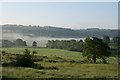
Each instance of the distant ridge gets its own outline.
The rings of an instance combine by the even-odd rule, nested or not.
[[[6,33],[16,33],[21,34],[25,36],[34,37],[50,37],[61,38],[65,37],[66,38],[77,38],[90,37],[94,37],[92,36],[97,37],[102,37],[106,35],[111,37],[115,37],[118,36],[118,30],[116,29],[102,29],[96,28],[80,29],[75,29],[77,30],[67,28],[63,28],[51,26],[46,26],[42,27],[38,26],[34,26],[28,25],[30,26],[20,25],[12,25],[9,24],[5,25],[0,25],[2,26],[2,30],[3,34]]]

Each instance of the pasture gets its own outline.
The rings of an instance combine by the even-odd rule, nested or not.
[[[118,78],[118,61],[117,57],[111,57],[107,59],[108,64],[103,64],[95,63],[97,64],[91,63],[81,63],[84,59],[82,55],[82,53],[78,52],[69,51],[65,50],[57,49],[37,48],[28,48],[31,52],[35,50],[35,51],[39,52],[35,55],[42,56],[47,56],[47,58],[45,58],[41,61],[38,61],[35,63],[40,64],[45,67],[49,67],[53,66],[58,68],[58,70],[54,69],[39,69],[28,67],[23,67],[7,66],[3,66],[2,69],[2,73],[3,77],[8,78]],[[1,50],[3,50],[7,53],[14,54],[23,54],[23,52],[25,48],[4,48]],[[54,62],[49,62],[52,60]],[[98,62],[100,61],[99,59]],[[3,61],[4,63],[4,60]]]

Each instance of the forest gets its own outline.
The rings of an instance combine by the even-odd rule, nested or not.
[[[2,29],[2,33],[5,33],[2,35],[9,33],[7,34],[11,33],[15,33],[15,34],[17,33],[25,36],[34,37],[50,37],[61,38],[65,38],[63,37],[68,38],[79,38],[90,37],[94,37],[92,36],[97,37],[104,37],[102,36],[106,35],[110,37],[115,37],[119,36],[115,34],[118,34],[119,30],[115,29],[102,29],[96,28],[80,29],[75,29],[77,30],[73,29],[65,28],[61,28],[50,26],[43,26],[45,27],[38,26],[34,26],[28,25],[30,26],[20,25],[11,25],[7,24],[9,25],[1,25]]]

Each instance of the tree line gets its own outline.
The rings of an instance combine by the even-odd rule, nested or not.
[[[53,48],[60,49],[64,49],[72,51],[81,51],[80,46],[83,41],[82,40],[78,41],[74,40],[54,40],[56,41],[52,40],[50,41],[49,39],[47,45],[46,43],[47,48]]]
[[[16,39],[16,40],[12,42],[13,41],[6,40],[2,40],[2,47],[27,47],[28,46],[26,41],[25,41],[21,39]],[[38,42],[34,41],[33,40],[32,47],[37,47],[37,43]]]
[[[47,48],[54,48],[61,49],[65,49],[73,51],[81,51],[80,47],[79,47],[83,41],[84,40],[78,40],[80,41],[74,40],[52,40],[50,41],[49,39],[46,45]],[[24,47],[22,46],[26,47],[25,46],[27,47],[28,46],[26,41],[25,41],[21,39],[17,39],[14,41],[6,40],[2,40],[2,47],[17,47],[15,46],[20,47]],[[103,36],[102,40],[106,43],[108,44],[117,45],[115,46],[120,46],[120,37],[113,37],[111,41],[109,37],[110,36]],[[34,41],[33,40],[31,48],[32,47],[37,47],[37,43],[38,42]]]
[[[103,36],[102,40],[106,43],[109,44],[110,44],[110,43],[115,45],[120,46],[120,37],[113,37],[111,41],[109,37],[110,36]]]
[[[80,41],[74,40],[48,40],[48,43],[46,44],[47,48],[53,48],[60,49],[64,49],[72,51],[81,51],[81,48],[80,47],[83,42],[83,40],[78,40]],[[109,37],[110,36],[104,36],[100,39],[107,44],[112,44],[118,46],[120,46],[120,37],[113,37],[111,41]]]
[[[62,38],[62,37],[71,38],[80,38],[88,36],[90,37],[94,36],[99,37],[103,37],[101,36],[107,35],[111,37],[117,36],[116,35],[120,32],[116,29],[117,30],[111,29],[102,29],[96,28],[80,29],[75,30],[73,29],[65,28],[61,28],[50,26],[43,26],[45,27],[38,26],[32,25],[34,26],[30,25],[29,26],[21,25],[11,25],[7,24],[9,25],[2,25],[2,32],[4,33],[8,33],[9,35],[9,31],[12,31],[14,33],[23,34],[21,35],[32,37],[41,37],[39,36],[47,37]]]
[[[94,61],[92,62],[96,63],[97,59],[98,58],[102,60],[104,62],[102,63],[107,63],[106,58],[108,58],[111,54],[112,53],[110,48],[109,44],[113,44],[117,46],[120,46],[120,37],[113,37],[111,41],[109,37],[110,36],[103,36],[102,38],[92,37],[87,37],[84,41],[80,40],[81,41],[71,40],[51,40],[51,41],[49,40],[47,44],[47,48],[53,48],[60,49],[64,49],[72,51],[77,51],[82,52],[83,57],[87,57],[85,58],[89,61]]]

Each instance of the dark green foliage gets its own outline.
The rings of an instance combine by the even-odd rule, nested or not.
[[[24,46],[24,43],[22,39],[18,39],[14,42],[16,46]]]
[[[120,46],[120,37],[113,37],[113,39],[112,40],[115,45]]]
[[[54,66],[46,67],[44,67],[40,64],[34,64],[33,68],[37,69],[41,69],[54,70],[58,70],[58,68]]]
[[[8,40],[2,40],[2,47],[11,47],[15,44],[14,43]]]
[[[33,41],[32,47],[37,47],[37,42]]]
[[[6,52],[2,50],[2,54],[5,54]]]
[[[80,46],[82,42],[83,41],[79,42],[81,41],[71,40],[54,40],[56,41],[52,40],[52,41],[49,40],[47,44],[47,48],[53,48],[60,49],[64,49],[72,51],[81,51]]]
[[[110,39],[109,36],[103,36],[103,41],[108,44],[110,43]]]
[[[101,29],[96,28],[84,29],[82,29],[76,30],[64,28],[60,28],[49,26],[39,27],[41,26],[37,27],[39,26],[33,26],[17,25],[2,25],[2,30],[3,32],[8,33],[7,31],[9,30],[10,31],[21,34],[25,36],[34,37],[38,37],[42,36],[47,37],[55,37],[59,38],[63,37],[72,38],[80,38],[88,36],[93,37],[91,36],[102,37],[105,35],[108,35],[109,37],[113,37],[117,35],[118,34],[118,30]],[[32,36],[31,34],[32,32]]]
[[[26,41],[23,41],[23,46],[27,46],[27,45]]]
[[[106,63],[106,59],[105,58],[110,56],[111,53],[110,50],[109,46],[104,42],[102,41],[103,40],[95,37],[91,38],[86,38],[84,43],[82,45],[83,52],[83,56],[87,56],[88,61],[89,60],[94,60],[92,61],[96,62],[96,58],[101,58],[102,59],[104,63]]]
[[[27,46],[27,45],[26,41],[23,41],[22,39],[18,39],[13,42],[8,40],[2,40],[2,47],[20,47]]]
[[[27,67],[31,67],[34,63],[33,60],[33,56],[31,55],[29,50],[27,49],[26,48],[23,55],[21,55],[17,56],[16,61],[17,59],[17,66]]]

